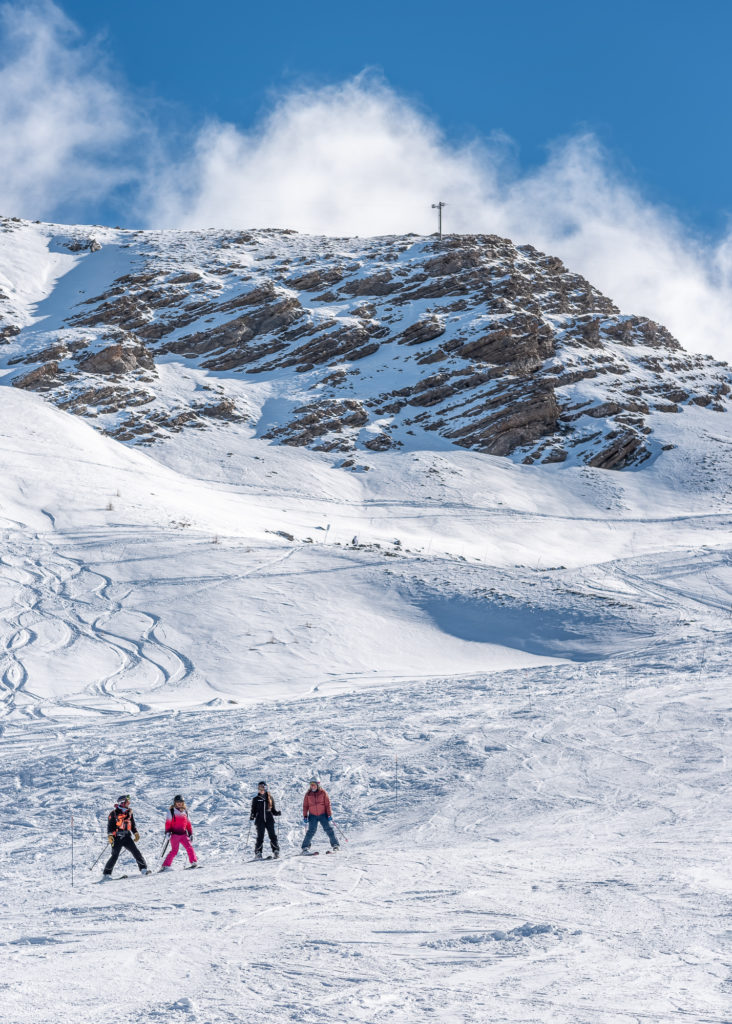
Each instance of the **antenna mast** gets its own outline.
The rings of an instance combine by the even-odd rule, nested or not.
[[[442,210],[447,204],[441,201],[436,204],[432,204],[432,209],[438,209],[438,234],[440,241],[442,238]]]

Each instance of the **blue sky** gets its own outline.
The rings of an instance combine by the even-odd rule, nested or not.
[[[367,5],[319,0],[311,5],[285,0],[272,4],[232,0],[129,1],[74,0],[61,6],[89,34],[101,34],[105,51],[126,81],[143,95],[172,104],[157,114],[184,129],[211,115],[244,126],[251,124],[279,91],[298,83],[323,84],[347,79],[368,67],[378,68],[394,88],[433,115],[451,140],[503,131],[516,142],[521,163],[529,167],[545,160],[547,143],[582,130],[592,130],[611,152],[619,167],[654,201],[671,204],[683,218],[706,230],[721,230],[732,207],[730,190],[732,78],[729,72],[732,4],[727,1],[634,0],[498,3],[482,0],[436,3],[431,0],[373,0]]]
[[[285,227],[325,235],[428,234],[436,228],[431,203],[444,200],[446,232],[496,233],[554,254],[615,299],[622,308],[660,320],[689,348],[732,357],[731,84],[728,49],[732,19],[732,0],[635,0],[506,3],[417,0],[257,4],[234,0],[103,0],[0,0],[0,213],[67,223],[101,223],[126,227],[227,228]]]

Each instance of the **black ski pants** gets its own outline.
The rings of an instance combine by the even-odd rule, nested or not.
[[[111,874],[120,854],[122,848],[127,849],[135,859],[140,870],[147,867],[146,862],[136,845],[130,833],[124,832],[115,836],[111,855],[104,868],[103,873],[107,875]]]
[[[256,826],[257,834],[255,848],[255,855],[262,852],[264,840],[265,828],[268,834],[273,853],[279,852],[279,845],[273,816],[268,814],[265,821],[260,816],[256,820]]]

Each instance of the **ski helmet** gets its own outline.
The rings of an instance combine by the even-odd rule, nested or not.
[[[313,775],[310,780],[310,785],[315,784],[320,787],[320,779],[316,776],[318,775]]]
[[[185,801],[182,795],[178,794],[179,795],[175,795],[173,799],[173,803],[181,802],[185,803]]]
[[[258,788],[262,787],[266,790],[268,789],[267,782],[261,779],[258,783]]]
[[[120,805],[126,802],[129,803],[130,797],[129,799],[129,795],[122,795],[118,797],[117,801],[116,801],[118,805]]]

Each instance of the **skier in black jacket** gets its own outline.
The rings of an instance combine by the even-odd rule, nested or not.
[[[266,828],[270,842],[273,856],[276,860],[279,856],[279,845],[274,820],[274,816],[280,816],[281,812],[276,810],[274,800],[269,792],[266,781],[259,781],[258,786],[258,793],[253,797],[251,807],[250,820],[256,822],[257,837],[255,847],[255,859],[262,859],[262,853],[265,829]]]
[[[108,816],[108,834],[109,842],[112,846],[112,853],[103,870],[103,876],[109,879],[123,846],[133,855],[142,874],[149,874],[144,857],[136,846],[139,836],[130,804],[129,797],[125,795],[118,798],[114,808]]]

